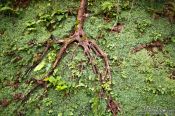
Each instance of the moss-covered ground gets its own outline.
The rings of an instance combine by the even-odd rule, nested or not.
[[[30,98],[23,104],[21,104],[20,100],[14,100],[15,94],[20,93],[25,94],[31,89],[34,84],[30,83],[26,84],[26,80],[34,77],[38,79],[48,71],[59,47],[59,45],[55,45],[41,63],[29,75],[25,75],[22,80],[20,75],[23,75],[28,66],[32,65],[34,58],[37,58],[37,53],[42,52],[43,48],[39,43],[41,43],[48,39],[51,34],[59,38],[63,38],[69,34],[76,22],[76,11],[79,5],[79,0],[55,0],[51,2],[47,1],[33,2],[27,7],[18,11],[20,15],[16,16],[0,15],[0,98],[1,102],[0,111],[0,115],[5,116],[13,116],[15,111],[28,116],[44,116],[48,115],[55,116],[66,116],[70,115],[81,116],[102,116],[111,115],[106,109],[106,105],[103,99],[97,99],[97,93],[99,86],[98,81],[87,61],[81,48],[77,48],[77,44],[71,45],[61,63],[55,71],[49,87],[47,91],[41,86],[31,93]],[[116,17],[109,18],[108,21],[104,19],[104,15],[96,13],[101,9],[103,1],[97,2],[98,1],[89,3],[89,16],[85,22],[85,26],[84,29],[88,37],[95,40],[99,45],[109,56],[113,82],[112,95],[120,105],[121,112],[118,114],[122,116],[158,115],[175,116],[175,78],[173,74],[175,70],[175,44],[172,39],[175,38],[175,24],[169,22],[167,18],[161,17],[155,20],[147,10],[149,5],[144,2],[139,2],[131,4],[131,8],[122,9],[117,15]],[[152,42],[158,40],[163,42],[170,39],[168,43],[161,45],[161,51],[158,47],[154,47],[150,50],[143,48],[137,52],[133,52],[134,48],[140,45],[152,43]],[[124,25],[122,31],[119,33],[109,31],[118,21]],[[96,63],[102,67],[101,60],[97,58]],[[10,105],[2,106],[6,99]],[[68,15],[64,12],[69,9],[72,14]],[[54,26],[49,27],[48,25],[53,21]],[[52,81],[57,81],[57,86],[50,85],[55,83]],[[48,93],[43,97],[40,96],[46,92]],[[153,5],[159,7],[159,2]],[[52,16],[52,14],[56,12],[59,14]],[[16,85],[13,83],[17,80],[19,80]],[[31,44],[32,40],[35,44]]]

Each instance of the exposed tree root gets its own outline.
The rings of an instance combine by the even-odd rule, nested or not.
[[[165,44],[167,44],[172,40],[170,38],[166,38],[162,41],[158,40],[150,42],[151,43],[143,44],[139,45],[132,49],[133,52],[135,53],[141,51],[142,49],[146,49],[146,50],[151,52],[154,53],[155,53],[155,50],[153,49],[156,49],[160,51],[162,51]]]
[[[112,81],[111,73],[110,69],[109,62],[107,55],[96,43],[96,42],[87,38],[84,31],[83,30],[84,21],[86,17],[85,18],[86,15],[85,14],[87,10],[87,0],[81,0],[80,7],[78,11],[77,21],[78,23],[75,27],[74,34],[69,37],[65,39],[61,40],[54,38],[51,36],[45,43],[46,46],[43,52],[40,56],[26,72],[22,77],[27,75],[41,62],[48,52],[49,50],[53,45],[54,44],[59,44],[62,46],[58,52],[50,70],[41,80],[35,80],[35,81],[37,84],[25,95],[23,101],[22,99],[22,104],[28,100],[32,92],[37,88],[42,85],[45,85],[43,80],[48,77],[52,75],[55,69],[56,69],[64,55],[69,46],[74,43],[78,43],[78,44],[84,51],[84,53],[88,59],[90,64],[91,64],[93,72],[98,76],[100,83],[100,85],[102,85],[106,83],[109,83],[111,87]],[[102,87],[101,86],[100,97],[106,98],[107,107],[111,112],[114,115],[112,116],[116,116],[119,111],[119,105],[113,99],[109,93],[110,92],[106,90]],[[102,72],[103,73],[99,72],[98,67],[97,65],[93,63],[94,59],[94,57],[92,55],[92,53],[103,59],[104,65],[104,71]]]
[[[53,45],[53,44],[57,43],[55,44],[61,44],[65,41],[60,40],[56,40],[52,37],[54,36],[52,34],[51,36],[47,41],[43,43],[45,47],[44,52],[43,50],[42,54],[37,54],[37,55],[33,62],[33,65],[29,67],[21,77],[22,79],[26,76],[40,63],[41,63],[41,62],[43,59],[47,54],[49,50]]]

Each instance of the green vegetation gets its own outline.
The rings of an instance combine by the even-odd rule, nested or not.
[[[61,61],[59,65],[54,71],[53,75],[46,78],[44,82],[39,81],[47,72],[51,67],[57,53],[61,46],[54,44],[50,51],[38,65],[28,74],[25,73],[27,69],[35,63],[44,50],[43,43],[52,35],[60,39],[69,36],[76,23],[76,15],[80,0],[50,0],[41,1],[33,0],[25,7],[14,7],[11,2],[0,4],[0,95],[0,115],[13,116],[15,112],[19,115],[28,115],[33,116],[38,115],[69,116],[73,115],[78,116],[109,116],[113,114],[106,108],[106,101],[99,96],[100,87],[109,92],[115,100],[119,103],[120,109],[119,116],[131,116],[139,115],[152,116],[151,111],[164,111],[158,115],[173,116],[175,112],[175,31],[174,17],[173,2],[155,1],[150,5],[150,1],[125,0],[121,1],[108,0],[88,0],[88,9],[89,15],[86,20],[84,26],[84,30],[89,38],[95,40],[98,44],[108,55],[112,76],[112,89],[109,83],[99,84],[99,78],[93,72],[92,68],[84,54],[82,49],[76,44],[72,44]],[[25,103],[21,103],[24,96],[38,83],[42,84],[32,92],[29,98]],[[93,53],[94,60],[93,63],[98,65],[100,72],[103,68],[103,61]],[[123,24],[120,32],[111,31],[119,22]],[[38,80],[37,82],[33,81],[28,81],[31,79]],[[171,11],[169,15],[164,11]]]

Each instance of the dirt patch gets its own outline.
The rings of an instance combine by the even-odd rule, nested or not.
[[[170,77],[170,79],[175,80],[175,70],[172,70]]]
[[[4,35],[5,31],[7,30],[3,29],[0,29],[0,36]]]
[[[143,49],[147,49],[145,50],[149,51],[154,54],[160,51],[163,51],[163,49],[166,43],[167,45],[169,43],[171,39],[169,38],[167,38],[162,41],[159,40],[153,41],[149,43],[145,44],[141,44],[132,49],[132,52],[136,53],[137,52],[141,51]]]
[[[123,30],[124,26],[124,24],[122,23],[118,23],[112,27],[111,32],[115,32],[119,33]]]
[[[31,0],[16,0],[13,4],[13,5],[15,8],[19,7],[26,8],[29,4]]]
[[[13,95],[13,99],[16,101],[23,100],[24,98],[24,94],[20,93],[17,93]]]
[[[4,99],[0,101],[0,105],[3,107],[7,107],[10,103],[10,101],[8,99],[4,98]]]
[[[20,83],[19,80],[15,80],[17,81],[11,82],[10,81],[6,83],[6,86],[9,86],[15,89],[17,89],[18,88]]]

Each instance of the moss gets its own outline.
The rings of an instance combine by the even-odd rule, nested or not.
[[[145,2],[140,2],[134,5],[133,9],[121,11],[117,18],[111,18],[109,23],[103,20],[104,16],[91,16],[86,20],[84,28],[87,34],[87,36],[95,40],[109,56],[113,79],[113,95],[120,104],[121,106],[121,110],[120,115],[130,115],[137,114],[140,112],[145,112],[146,108],[152,108],[154,109],[159,108],[166,111],[175,109],[175,103],[174,99],[175,91],[175,81],[169,78],[171,72],[174,68],[173,65],[175,61],[174,43],[170,43],[165,45],[162,52],[160,51],[152,57],[150,52],[144,49],[136,53],[132,53],[132,48],[133,48],[140,44],[145,44],[157,39],[163,40],[167,37],[171,37],[175,29],[175,25],[170,23],[163,18],[157,20],[153,20],[150,15],[146,12],[146,8],[142,6]],[[26,94],[32,85],[27,86],[23,81],[20,84],[18,89],[13,90],[13,88],[7,87],[5,86],[5,82],[11,82],[15,81],[19,72],[23,74],[27,67],[32,64],[32,57],[36,55],[36,52],[44,50],[41,46],[37,45],[33,47],[29,47],[27,44],[29,41],[34,40],[39,43],[44,41],[52,34],[59,38],[69,35],[72,28],[76,22],[75,16],[69,16],[54,29],[53,31],[49,32],[44,25],[36,25],[36,31],[29,33],[25,33],[25,29],[27,28],[27,22],[32,21],[38,21],[38,14],[47,12],[51,16],[53,9],[64,10],[71,8],[77,8],[79,1],[74,0],[63,2],[60,0],[50,2],[46,1],[33,2],[30,6],[20,12],[19,17],[0,16],[0,31],[3,30],[3,34],[0,34],[0,93],[0,99],[8,97],[8,99],[12,99],[12,94],[21,92]],[[70,46],[70,48],[55,72],[55,76],[61,76],[63,80],[72,87],[69,92],[65,91],[59,92],[52,87],[49,88],[47,97],[39,100],[38,96],[42,95],[43,88],[39,88],[34,91],[29,101],[24,106],[20,106],[20,102],[14,102],[7,107],[0,110],[1,114],[9,115],[13,115],[13,111],[17,108],[28,115],[72,115],[70,114],[79,115],[93,115],[92,103],[90,102],[98,90],[99,86],[98,82],[89,65],[86,58],[81,59],[83,55],[82,48],[77,49],[75,45]],[[53,60],[47,60],[47,65],[44,66],[41,71],[33,72],[25,78],[28,79],[42,75],[49,67]],[[117,21],[124,23],[124,29],[119,33],[114,33],[109,31]],[[90,6],[92,13],[100,9],[100,5],[102,1],[96,1]],[[15,57],[20,56],[23,59],[17,62],[12,62]],[[82,74],[79,74],[79,66],[84,66],[85,68]],[[73,88],[73,87],[81,84],[88,86],[86,87]],[[59,47],[55,47],[53,54],[58,51]],[[103,115],[111,115],[107,110]],[[101,66],[100,59],[97,59],[98,65]],[[103,101],[101,101],[100,107],[104,107]],[[150,24],[148,26],[144,26],[146,22]],[[138,28],[138,22],[142,26]],[[143,32],[140,32],[140,28],[143,28]],[[48,57],[53,57],[56,55],[49,55]]]

